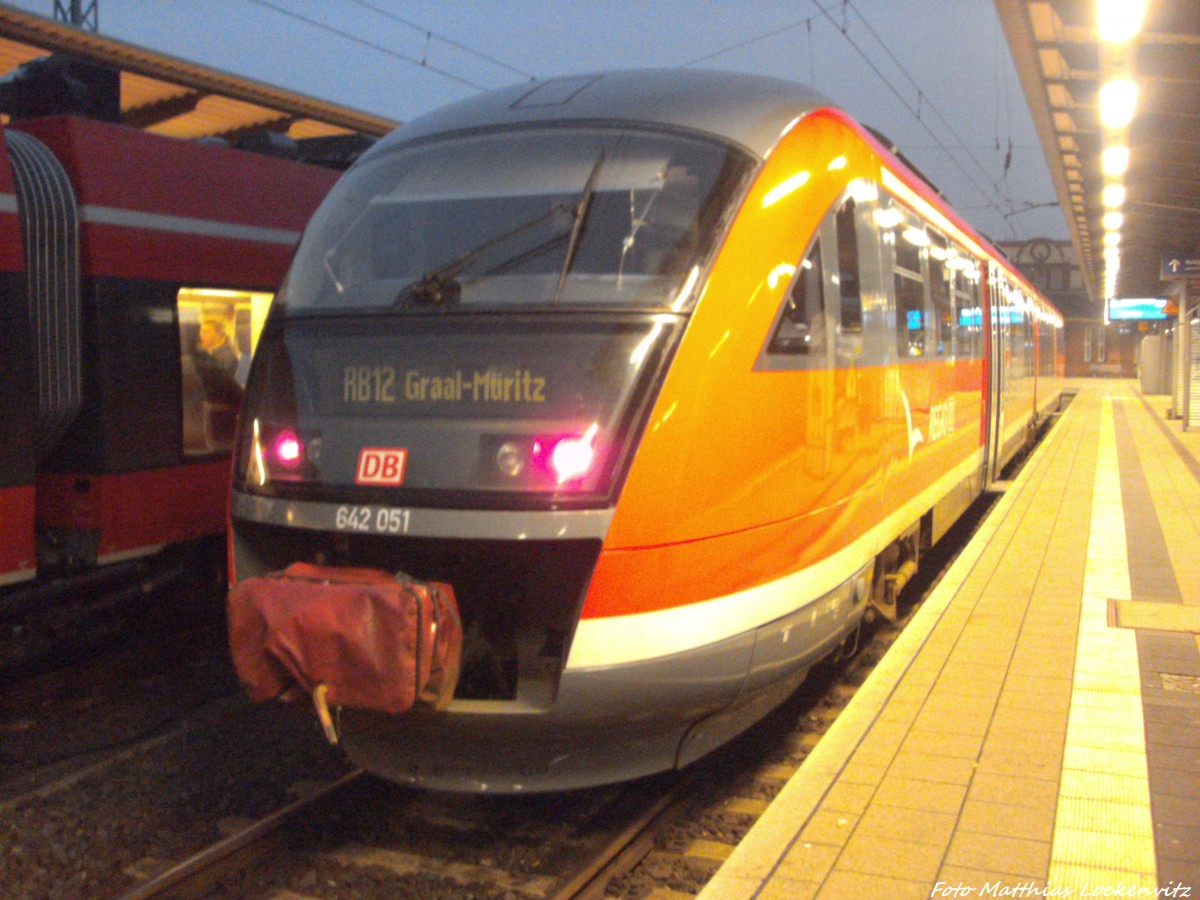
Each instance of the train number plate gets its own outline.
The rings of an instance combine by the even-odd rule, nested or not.
[[[340,531],[347,531],[364,533],[400,535],[408,533],[410,518],[410,509],[385,507],[344,505],[338,507],[335,516],[335,527]]]

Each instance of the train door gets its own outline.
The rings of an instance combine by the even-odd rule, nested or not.
[[[1006,292],[995,270],[989,269],[989,276],[985,283],[985,316],[988,323],[985,348],[987,363],[986,371],[985,466],[984,483],[988,484],[999,479],[1003,441],[1004,419],[1004,392],[1008,363],[1011,353],[1007,323],[1008,315]]]
[[[832,436],[834,443],[834,452],[843,468],[853,464],[853,455],[863,451],[868,434],[864,419],[873,419],[871,411],[863,411],[866,404],[862,367],[870,358],[864,326],[864,290],[879,295],[878,287],[865,283],[863,257],[878,259],[878,250],[874,238],[872,213],[876,196],[873,185],[863,185],[852,185],[850,193],[838,207],[834,217],[837,267],[832,318],[835,326],[834,355],[835,380]]]

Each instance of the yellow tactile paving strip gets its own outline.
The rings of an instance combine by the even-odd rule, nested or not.
[[[1048,882],[1079,895],[1092,886],[1116,889],[1156,888],[1156,873],[1137,646],[1134,632],[1112,627],[1108,621],[1109,599],[1128,600],[1131,590],[1112,405],[1113,400],[1105,396],[1100,409],[1099,442],[1093,486],[1093,499],[1074,678]],[[1127,393],[1118,400],[1137,402]]]
[[[735,898],[1018,896],[1003,889],[1043,892],[1059,884],[1067,897],[1084,889],[1134,892],[1155,882],[1134,632],[1107,626],[1108,599],[1129,599],[1129,572],[1123,571],[1124,533],[1109,392],[1126,402],[1140,402],[1126,385],[1087,383],[1062,420],[1038,450],[885,659],[769,810],[701,894],[703,900]]]

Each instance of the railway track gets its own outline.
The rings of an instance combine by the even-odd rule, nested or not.
[[[28,698],[29,718],[7,718],[0,748],[30,767],[28,783],[10,772],[0,839],[0,879],[16,898],[61,895],[97,897],[139,896],[336,897],[362,896],[447,897],[685,897],[699,892],[835,720],[900,628],[877,622],[855,657],[838,665],[818,667],[791,700],[744,736],[686,771],[623,785],[564,794],[472,797],[423,793],[361,775],[339,784],[348,767],[325,743],[305,709],[249,706],[239,694],[203,706],[147,740],[116,748],[98,761],[91,753],[44,768],[35,764],[46,752],[65,753],[64,740],[75,734],[91,748],[103,727],[129,738],[166,710],[148,703],[158,693],[178,707],[181,686],[166,677],[171,669],[164,646],[151,653],[166,669],[157,675],[118,666],[107,680],[88,667],[77,673],[78,690],[45,681],[42,693]],[[916,598],[942,569],[932,553],[905,594]],[[198,659],[175,667],[213,688],[213,664]],[[319,789],[291,784],[297,776],[323,780]],[[161,879],[183,859],[188,872]],[[126,684],[123,694],[102,686]]]
[[[900,630],[892,625],[876,628],[855,657],[839,667],[820,667],[793,699],[740,740],[683,772],[616,786],[564,794],[523,797],[463,797],[422,793],[379,781],[358,771],[314,791],[275,813],[245,827],[131,890],[123,900],[214,896],[330,898],[348,896],[551,898],[643,897],[664,884],[679,897],[697,894],[802,762]]]
[[[232,875],[236,877],[281,849],[280,841],[286,827],[330,800],[344,795],[362,782],[365,774],[362,770],[354,770],[336,781],[312,791],[305,796],[229,836],[165,871],[124,895],[125,900],[148,900],[158,898],[207,896]]]
[[[739,739],[686,770],[626,784],[569,793],[527,796],[461,796],[424,793],[381,781],[359,771],[303,793],[303,797],[265,818],[243,824],[222,840],[132,888],[124,900],[172,897],[320,898],[394,896],[427,900],[464,897],[548,900],[609,897],[673,899],[696,896],[803,762],[887,650],[983,516],[985,502],[960,525],[957,539],[935,548],[901,597],[902,618],[896,623],[878,622],[864,630],[861,646],[849,659],[817,667],[792,698]]]
[[[10,772],[7,799],[0,798],[0,880],[14,897],[73,896],[224,896],[277,898],[358,896],[555,898],[564,897],[680,898],[697,894],[812,750],[900,631],[900,624],[876,623],[854,659],[816,669],[792,699],[739,740],[685,771],[625,785],[556,795],[468,797],[422,793],[360,775],[341,780],[346,762],[330,751],[303,710],[248,706],[238,693],[206,707],[149,739],[115,749],[97,761],[90,753],[44,768],[35,767],[44,747],[61,756],[68,724],[94,744],[102,724],[115,716],[114,734],[133,734],[122,722],[133,715],[145,727],[148,707],[137,693],[105,699],[105,679],[88,668],[76,676],[88,686],[81,694],[49,681],[27,702],[33,718],[0,718],[0,750],[32,767],[28,780]],[[958,549],[944,544],[928,555],[901,600],[908,617]],[[162,678],[119,668],[110,680],[157,694]],[[316,788],[289,784],[299,773],[327,780]],[[212,687],[209,663],[185,665]],[[966,520],[956,543],[963,545],[973,526]],[[178,706],[179,687],[162,693]],[[166,665],[161,645],[152,654]]]

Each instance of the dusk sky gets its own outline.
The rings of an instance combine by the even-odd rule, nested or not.
[[[212,67],[401,121],[474,93],[529,79],[614,68],[691,66],[744,71],[809,83],[861,121],[887,134],[972,224],[994,240],[1068,236],[992,0],[580,0],[99,0],[99,26],[102,34]],[[54,0],[7,0],[10,5],[50,17]]]

